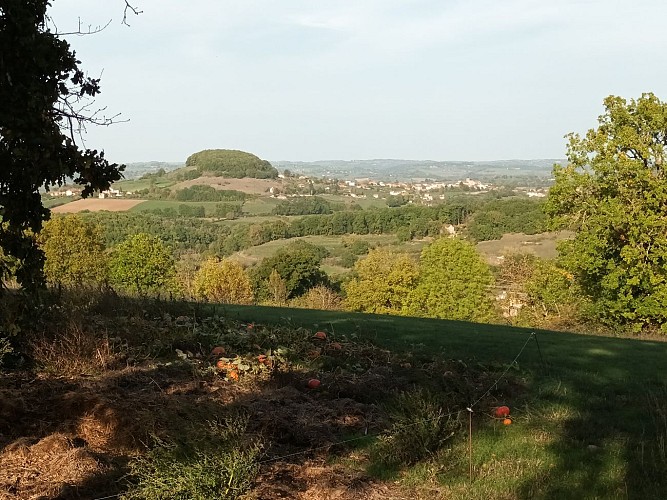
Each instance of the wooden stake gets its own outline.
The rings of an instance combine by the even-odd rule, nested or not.
[[[469,412],[469,479],[472,484],[473,478],[473,473],[472,450],[472,413],[473,413],[471,408],[466,408]]]

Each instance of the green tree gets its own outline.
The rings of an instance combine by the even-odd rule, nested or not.
[[[204,150],[193,154],[188,157],[186,161],[186,166],[195,166],[201,172],[210,172],[220,176],[236,178],[250,177],[257,178],[277,178],[278,172],[267,160],[262,160],[256,156],[246,152],[235,150],[216,149],[214,150]]]
[[[649,325],[660,325],[666,330],[667,318],[667,173],[665,169],[665,149],[667,145],[667,105],[650,93],[629,102],[620,97],[610,96],[604,100],[605,113],[598,118],[598,127],[587,132],[585,136],[568,134],[567,165],[554,167],[555,183],[549,193],[546,209],[556,227],[566,227],[575,231],[575,237],[562,243],[560,247],[561,262],[573,275],[585,294],[593,300],[601,319],[609,323],[632,323],[637,329]]]
[[[110,266],[110,276],[113,283],[127,290],[143,295],[150,293],[157,293],[174,290],[174,278],[176,273],[174,260],[170,250],[159,238],[144,233],[140,233],[130,237],[116,247],[112,255]]]
[[[68,43],[56,34],[48,24],[47,8],[50,0],[3,0],[0,9],[0,46],[2,50],[0,61],[0,169],[0,217],[4,223],[0,227],[0,246],[6,255],[16,260],[16,278],[22,286],[33,288],[43,283],[42,268],[44,257],[33,235],[39,232],[49,212],[42,204],[39,189],[63,183],[70,178],[82,186],[84,198],[99,189],[107,189],[113,181],[120,179],[123,166],[108,163],[103,153],[92,149],[80,150],[73,138],[84,125],[94,123],[109,124],[108,120],[84,114],[91,104],[90,100],[100,92],[99,80],[86,77]],[[11,270],[0,262],[0,283]]]
[[[39,244],[45,255],[44,273],[49,284],[56,285],[75,286],[101,284],[107,281],[108,275],[108,258],[105,252],[105,248],[101,227],[77,215],[69,215],[62,217],[56,217],[46,222],[38,238]]]
[[[493,316],[493,306],[489,289],[493,282],[493,276],[488,265],[470,243],[456,238],[441,238],[424,248],[421,255],[419,267],[419,283],[409,297],[408,309],[411,314],[448,319],[474,321],[489,321]]]
[[[319,268],[323,257],[322,249],[326,252],[324,248],[301,241],[297,241],[283,248],[271,257],[265,258],[253,272],[256,289],[261,298],[267,299],[266,284],[274,269],[285,282],[288,298],[292,298],[302,295],[308,290],[320,284],[326,284],[328,280],[326,274]]]
[[[417,264],[405,253],[394,253],[385,249],[379,248],[370,251],[367,257],[357,261],[354,268],[356,277],[345,283],[344,290],[346,295],[345,304],[348,309],[364,312],[382,314],[405,314],[408,297],[417,284],[418,272]]]
[[[269,300],[272,305],[281,306],[286,306],[288,294],[286,284],[277,271],[273,268],[267,282],[267,288],[270,299]]]
[[[194,279],[194,293],[197,298],[219,303],[240,304],[252,304],[254,298],[250,279],[240,263],[227,259],[220,261],[216,259],[209,259],[202,264]]]

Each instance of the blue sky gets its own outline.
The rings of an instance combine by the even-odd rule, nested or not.
[[[102,76],[102,91],[97,103],[129,122],[88,130],[87,146],[105,150],[110,161],[182,161],[193,152],[207,148],[243,149],[269,160],[362,159],[381,158],[464,160],[564,157],[566,132],[582,132],[595,125],[604,97],[611,94],[632,98],[649,91],[667,100],[667,66],[663,52],[667,45],[667,2],[656,0],[353,0],[133,0],[144,13],[129,18],[130,27],[121,25],[123,0],[54,0],[51,14],[60,31],[71,31],[79,25],[111,24],[98,35],[68,38],[90,76]]]

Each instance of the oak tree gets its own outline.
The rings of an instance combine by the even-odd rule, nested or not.
[[[15,263],[14,272],[19,283],[27,288],[34,288],[43,283],[42,270],[44,256],[36,244],[34,234],[38,233],[49,212],[42,204],[39,190],[62,184],[68,179],[83,186],[82,196],[88,196],[95,190],[107,189],[112,182],[120,179],[123,166],[109,163],[104,157],[104,153],[93,149],[80,149],[74,139],[87,123],[109,124],[110,120],[93,110],[91,101],[100,91],[99,79],[87,77],[69,44],[50,26],[47,11],[50,0],[0,0],[0,104],[0,220],[0,247]],[[11,269],[0,261],[0,281],[8,276]]]
[[[562,243],[560,249],[562,263],[573,275],[586,296],[594,302],[601,319],[609,323],[628,323],[639,329],[645,326],[660,325],[667,329],[667,175],[665,162],[667,151],[667,105],[649,92],[636,99],[627,100],[614,95],[604,99],[605,112],[598,119],[598,127],[588,131],[584,136],[568,134],[567,165],[554,167],[555,183],[548,196],[546,210],[555,226],[575,230],[575,237]]]
[[[56,217],[46,222],[38,238],[39,244],[45,255],[44,273],[48,283],[53,285],[78,286],[98,286],[106,282],[108,277],[108,259],[100,226],[77,215],[70,215],[62,217]]]
[[[491,298],[490,287],[493,283],[493,276],[489,266],[470,243],[456,238],[440,238],[424,248],[421,255],[419,267],[419,281],[413,292],[410,293],[408,308],[410,314],[447,319],[486,322],[493,318],[493,306]]]
[[[410,256],[404,253],[395,253],[383,248],[379,248],[370,251],[367,257],[357,261],[354,268],[355,276],[343,286],[346,293],[345,305],[349,309],[362,312],[381,314],[393,314],[398,315],[406,313],[408,297],[417,284],[418,272],[417,263],[412,260]]]

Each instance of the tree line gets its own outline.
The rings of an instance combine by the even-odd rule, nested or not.
[[[498,269],[492,269],[470,242],[457,238],[441,237],[426,245],[418,258],[382,247],[373,248],[361,239],[346,242],[349,250],[361,255],[353,266],[352,272],[338,282],[322,271],[322,262],[329,254],[325,248],[299,240],[291,242],[253,267],[247,269],[234,259],[202,256],[193,261],[179,257],[157,236],[141,233],[129,235],[113,247],[107,249],[100,226],[79,214],[51,219],[37,238],[46,258],[44,271],[49,285],[72,288],[110,286],[119,291],[142,296],[161,294],[217,303],[260,304],[347,310],[379,314],[409,315],[481,322],[513,321],[517,324],[554,325],[559,321],[583,319],[585,308],[571,275],[556,265],[533,257],[515,256]],[[523,298],[526,307],[517,318],[503,318],[496,287],[509,280]]]

